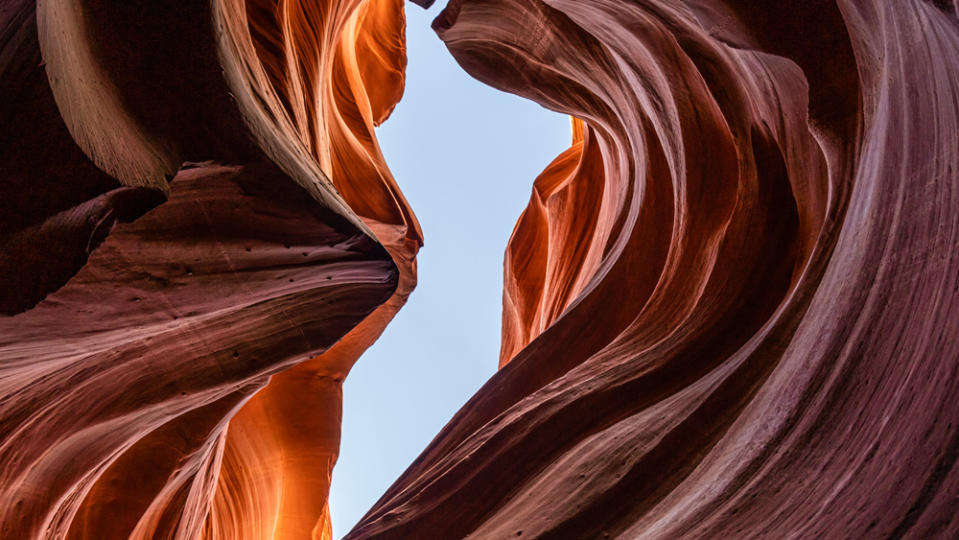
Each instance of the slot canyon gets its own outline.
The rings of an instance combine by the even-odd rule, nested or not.
[[[498,368],[346,535],[345,539],[958,538],[959,520],[959,10],[952,0],[448,0],[431,27],[461,69],[481,83],[570,117],[570,145],[528,183],[532,194],[503,249],[502,330]],[[329,486],[340,451],[343,382],[415,291],[418,251],[428,239],[375,137],[404,95],[407,60],[405,11],[430,7],[430,0],[4,0],[0,2],[0,539],[333,540]]]

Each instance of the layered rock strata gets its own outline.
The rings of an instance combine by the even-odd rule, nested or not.
[[[573,117],[573,145],[543,171],[506,250],[501,369],[464,407],[347,537],[351,538],[475,538],[956,537],[959,445],[959,189],[959,23],[953,2],[849,0],[768,3],[749,0],[452,0],[434,26],[462,67],[482,81]],[[330,538],[327,489],[338,450],[341,382],[358,355],[374,341],[414,287],[419,228],[383,161],[372,130],[401,98],[404,62],[402,5],[398,0],[161,2],[70,0],[10,0],[0,10],[0,359],[0,536],[7,538]]]
[[[405,59],[403,4],[399,0],[198,2],[15,0],[0,7],[0,247],[0,396],[0,536],[7,538],[330,538],[326,497],[338,450],[342,380],[357,357],[380,333],[413,288],[420,229],[381,158],[372,127],[386,119],[403,91]]]
[[[959,490],[959,250],[959,24],[952,2],[843,0],[798,2],[613,0],[452,0],[433,25],[463,68],[482,81],[575,117],[573,145],[541,174],[506,251],[502,368],[461,410],[352,531],[348,538],[951,538],[959,535],[955,505]]]

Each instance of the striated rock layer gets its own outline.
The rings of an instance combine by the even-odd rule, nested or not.
[[[348,536],[352,538],[732,538],[959,537],[959,405],[959,62],[959,22],[954,2],[858,0],[775,2],[744,0],[452,0],[434,26],[462,67],[482,81],[573,116],[573,145],[543,171],[506,251],[501,370],[473,397]],[[401,0],[7,0],[0,8],[0,521],[2,538],[330,538],[327,494],[338,447],[342,380],[360,353],[374,341],[413,289],[421,232],[378,150],[372,127],[385,120],[402,93],[405,59]]]
[[[381,158],[372,127],[386,119],[403,92],[405,59],[403,3],[399,0],[224,0],[183,2],[63,0],[9,0],[0,10],[0,312],[0,538],[330,538],[326,497],[338,448],[342,381],[357,357],[380,333],[413,288],[420,229]]]
[[[480,80],[575,117],[573,144],[536,179],[530,205],[519,220],[506,253],[502,368],[461,410],[352,531],[347,538],[959,538],[959,207],[959,24],[953,2],[858,0],[763,2],[747,0],[452,0],[433,26],[462,66]]]

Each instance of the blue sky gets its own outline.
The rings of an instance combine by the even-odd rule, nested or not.
[[[407,3],[408,72],[405,95],[390,119],[377,132],[389,165],[424,229],[425,245],[418,256],[419,283],[408,302],[375,345],[356,364],[345,383],[342,439],[339,461],[335,467],[330,498],[334,537],[342,538],[425,447],[454,413],[496,370],[499,353],[503,254],[514,224],[529,199],[533,178],[570,143],[569,118],[528,101],[490,88],[469,77],[452,58],[428,25],[442,7],[440,2],[428,11]]]

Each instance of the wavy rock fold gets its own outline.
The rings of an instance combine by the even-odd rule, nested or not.
[[[415,285],[415,254],[422,242],[418,226],[385,165],[373,134],[374,124],[384,121],[403,92],[405,60],[403,4],[398,0],[154,2],[150,1],[16,0],[0,6],[0,188],[0,283],[0,396],[0,536],[7,538],[330,538],[327,500],[330,474],[338,452],[342,380],[358,356],[377,337]]]
[[[466,404],[351,532],[347,538],[959,538],[959,248],[959,13],[950,1],[815,0],[771,3],[752,0],[451,0],[433,26],[461,66],[479,80],[572,117],[572,144],[540,174],[505,251],[501,369]],[[342,382],[359,355],[375,341],[414,288],[421,230],[384,161],[373,132],[402,97],[406,59],[401,0],[225,0],[195,1],[9,0],[0,9],[0,524],[3,538],[332,538],[327,496],[339,445]]]
[[[954,398],[959,385],[959,193],[955,188],[959,166],[959,26],[952,3],[838,0],[814,2],[554,0],[452,0],[433,25],[463,68],[480,80],[574,117],[573,144],[536,179],[530,204],[517,224],[506,253],[501,369],[463,408],[355,528],[347,538],[740,538],[955,537],[959,532],[954,506],[959,489],[959,411]]]

